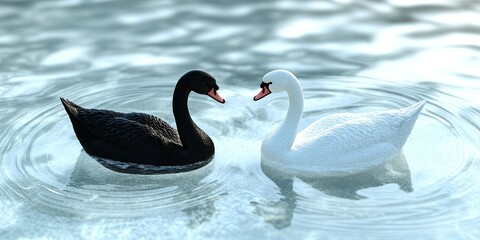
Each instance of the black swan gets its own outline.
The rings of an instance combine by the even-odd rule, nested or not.
[[[188,97],[191,91],[201,94],[208,95],[220,103],[226,102],[217,92],[219,88],[214,78],[208,73],[197,70],[193,70],[183,75],[177,82],[173,96],[173,111],[178,131],[161,119],[155,116],[142,113],[123,113],[106,110],[83,108],[66,99],[60,98],[63,105],[71,120],[76,136],[86,152],[90,155],[103,159],[108,159],[118,163],[138,165],[152,165],[157,167],[154,173],[170,173],[190,171],[205,166],[213,159],[214,151],[214,144],[210,137],[193,122],[188,111]],[[114,170],[121,170],[111,166],[105,166]],[[138,173],[134,171],[125,171],[127,172]]]

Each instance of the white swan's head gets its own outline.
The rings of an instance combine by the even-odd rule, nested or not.
[[[290,72],[286,70],[275,70],[265,74],[262,80],[261,86],[259,87],[263,89],[254,97],[254,101],[260,100],[262,98],[272,93],[278,93],[286,90],[290,87],[292,82],[298,82],[298,79]]]

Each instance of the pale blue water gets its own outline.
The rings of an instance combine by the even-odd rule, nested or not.
[[[0,239],[11,239],[299,239],[479,239],[480,207],[480,3],[476,1],[414,1],[400,0],[378,1],[226,1],[92,1],[72,0],[68,1],[4,1],[0,3]],[[263,74],[277,68],[289,69],[299,77],[305,92],[305,110],[301,127],[324,115],[339,112],[358,112],[403,107],[425,98],[428,102],[404,148],[404,155],[389,164],[362,174],[340,178],[319,177],[314,179],[285,178],[273,169],[262,169],[260,162],[260,145],[264,136],[283,119],[287,106],[286,95],[272,96],[259,102],[252,102]],[[203,69],[216,77],[227,103],[221,106],[205,96],[191,95],[190,110],[194,119],[215,141],[217,152],[213,163],[197,171],[174,175],[147,176],[116,173],[104,168],[83,152],[58,98],[62,96],[87,107],[151,113],[174,124],[171,108],[172,91],[177,79],[189,69]]]

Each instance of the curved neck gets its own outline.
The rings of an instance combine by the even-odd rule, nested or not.
[[[283,149],[290,150],[295,140],[297,133],[298,125],[300,120],[303,113],[303,93],[300,84],[297,79],[297,81],[291,81],[287,91],[289,99],[289,106],[288,111],[285,118],[283,122],[276,132],[272,135],[272,142],[275,142],[277,149]]]
[[[192,120],[188,110],[188,97],[191,91],[188,87],[186,87],[185,83],[181,78],[177,84],[174,91],[172,104],[175,121],[176,121],[177,129],[181,141],[184,148],[188,149],[199,144],[203,143],[203,136],[207,136]]]

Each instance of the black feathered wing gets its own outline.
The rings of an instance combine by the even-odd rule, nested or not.
[[[174,161],[183,150],[177,130],[172,127],[166,122],[155,116],[141,113],[120,113],[108,110],[88,109],[83,108],[67,100],[61,99],[71,119],[77,137],[88,154],[103,158],[114,159],[120,161],[138,163],[150,163],[155,162],[159,165],[174,165],[179,164]]]

